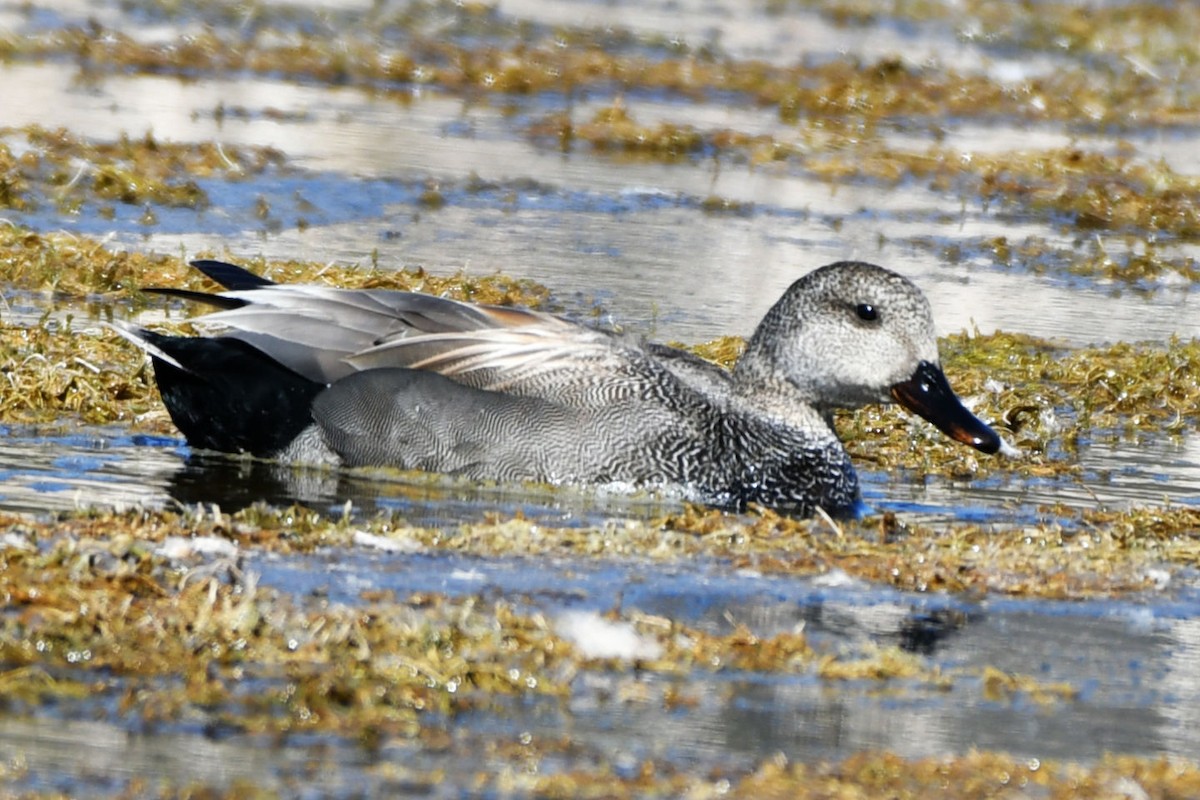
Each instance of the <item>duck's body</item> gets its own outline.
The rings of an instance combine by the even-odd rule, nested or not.
[[[227,328],[222,337],[171,337],[139,329],[132,333],[152,355],[164,403],[192,446],[300,461],[420,469],[482,479],[678,487],[705,503],[739,507],[754,502],[807,516],[818,506],[832,513],[848,513],[859,499],[855,470],[827,419],[834,408],[898,400],[960,440],[991,453],[1000,446],[995,434],[960,405],[940,372],[928,303],[910,281],[879,267],[850,261],[822,268],[793,284],[760,325],[732,374],[677,349],[579,325],[541,312],[464,303],[406,292],[278,285],[221,262],[196,262],[196,266],[231,290],[217,295],[160,290],[222,307],[202,321]]]

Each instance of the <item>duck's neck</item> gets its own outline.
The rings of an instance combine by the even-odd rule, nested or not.
[[[801,325],[795,319],[785,325],[785,319],[790,314],[781,300],[769,310],[748,340],[744,351],[733,370],[733,382],[740,391],[751,394],[764,389],[788,393],[793,399],[812,405],[816,399],[811,387],[800,385],[785,377],[790,371],[785,364],[789,355],[784,351],[788,342],[796,342],[802,335]]]
[[[765,395],[793,404],[802,404],[815,407],[817,399],[813,387],[796,383],[786,377],[787,373],[780,361],[777,343],[768,342],[768,337],[761,334],[762,325],[748,341],[746,349],[732,370],[733,392],[745,397]]]

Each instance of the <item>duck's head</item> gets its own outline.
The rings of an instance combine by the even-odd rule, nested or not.
[[[951,437],[990,454],[1000,450],[999,436],[960,403],[940,368],[934,325],[928,301],[914,284],[896,273],[864,262],[840,262],[820,268],[796,281],[770,310],[752,337],[736,370],[744,391],[784,381],[800,398],[827,416],[834,408],[855,408],[866,404],[897,402],[924,418]]]

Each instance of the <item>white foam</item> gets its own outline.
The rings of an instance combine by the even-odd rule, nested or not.
[[[610,621],[593,611],[567,611],[558,615],[554,621],[557,634],[570,642],[583,658],[636,660],[658,658],[662,652],[662,646],[652,638],[639,634],[632,624],[624,621]]]

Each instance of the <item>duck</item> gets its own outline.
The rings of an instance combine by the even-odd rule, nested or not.
[[[128,324],[121,332],[149,354],[164,407],[190,447],[302,464],[344,467],[380,466],[449,474],[471,480],[635,487],[679,492],[686,500],[738,510],[755,504],[796,516],[855,516],[862,508],[857,473],[832,423],[835,410],[897,402],[957,441],[991,455],[1001,450],[1002,438],[961,403],[941,369],[931,307],[917,285],[894,271],[862,261],[842,261],[815,269],[794,281],[760,321],[731,371],[679,349],[631,333],[591,326],[540,310],[477,304],[414,292],[277,283],[228,262],[198,259],[190,264],[223,288],[218,293],[150,286],[146,291],[207,305],[213,309],[195,320],[201,335],[171,335]]]

